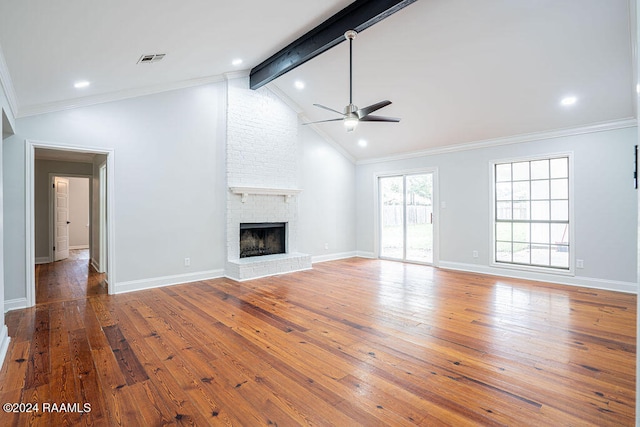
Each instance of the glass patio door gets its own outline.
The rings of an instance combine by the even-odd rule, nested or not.
[[[433,173],[420,173],[383,177],[379,177],[380,235],[380,257],[390,259],[431,264],[433,263]]]

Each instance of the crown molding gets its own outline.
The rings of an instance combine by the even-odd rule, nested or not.
[[[169,83],[170,84],[161,84],[138,88],[124,90],[102,94],[49,103],[30,106],[21,109],[17,118],[25,117],[88,106],[128,99],[160,93],[214,83],[224,82],[225,77],[221,75],[215,75]]]
[[[626,119],[596,123],[580,127],[566,128],[549,131],[530,133],[479,141],[429,149],[409,152],[391,156],[360,160],[356,161],[356,165],[372,164],[428,156],[493,147],[563,137],[628,128],[637,127],[637,121],[634,117]]]
[[[16,118],[18,113],[17,106],[17,100],[14,87],[4,55],[3,51],[0,45],[0,85],[1,85],[8,102],[13,118]]]

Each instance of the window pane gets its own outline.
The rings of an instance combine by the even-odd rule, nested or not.
[[[498,242],[496,245],[496,261],[508,262],[512,262],[512,254],[511,243]]]
[[[513,182],[513,200],[530,200],[530,193],[529,195],[530,187],[529,189],[530,181],[526,181],[522,182]]]
[[[540,223],[535,223],[531,225],[531,241],[534,243],[550,243],[550,225],[547,223],[542,224]]]
[[[551,178],[568,178],[568,158],[564,157],[564,158],[553,159],[550,161],[551,171]]]
[[[508,164],[500,164],[496,165],[496,182],[512,181],[511,180],[511,165],[510,163]]]
[[[550,245],[533,245],[532,248],[532,255],[531,253],[532,264],[546,266],[550,265]]]
[[[560,244],[564,244],[568,245],[570,240],[569,239],[569,228],[568,224],[551,224],[551,243]]]
[[[543,180],[539,181],[531,181],[531,200],[542,200],[549,199],[549,180]]]
[[[551,246],[551,266],[565,268],[569,268],[569,246]]]
[[[496,218],[500,220],[505,220],[512,219],[512,203],[510,202],[497,202],[496,211]]]
[[[568,208],[568,200],[552,200],[551,203],[551,220],[556,221],[568,221],[569,217]]]
[[[529,200],[524,202],[513,202],[513,219],[520,220],[530,220],[530,204]]]
[[[382,204],[380,213],[381,217],[381,229],[380,244],[381,256],[398,259],[402,259],[404,251],[403,231],[404,223],[403,211],[404,195],[404,185],[402,176],[396,177],[384,177],[379,179],[381,203]]]
[[[505,223],[501,222],[496,224],[496,239],[502,241],[511,241],[512,239],[512,223]]]
[[[513,178],[514,181],[529,180],[529,168],[530,162],[520,162],[512,164]]]
[[[532,212],[531,215],[531,219],[536,220],[549,220],[549,201],[531,201],[531,208]]]
[[[409,261],[414,261],[428,263],[433,262],[433,228],[431,216],[432,212],[433,174],[424,174],[406,175],[405,180],[406,185],[405,212],[406,235],[405,240],[405,259]]]
[[[569,263],[569,178],[569,157],[552,159],[543,159],[500,164],[495,165],[495,186],[496,208],[494,228],[495,233],[496,261],[536,266],[569,269]]]
[[[513,223],[513,242],[523,242],[527,243],[530,242],[530,237],[529,233],[530,231],[529,227],[529,223]]]
[[[568,199],[568,179],[555,179],[551,181],[551,199]]]
[[[523,243],[513,243],[513,262],[518,263],[526,264],[530,264],[530,245]]]
[[[505,182],[501,183],[497,183],[496,186],[496,200],[511,200],[512,198],[512,194],[511,189],[512,185],[511,182]]]
[[[544,179],[549,179],[549,160],[545,159],[546,160],[532,161],[531,164],[531,180]]]

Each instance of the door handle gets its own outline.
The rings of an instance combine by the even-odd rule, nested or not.
[[[71,223],[70,221],[66,221],[66,223],[67,225]]]

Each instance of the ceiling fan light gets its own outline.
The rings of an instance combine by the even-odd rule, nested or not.
[[[359,121],[357,117],[346,117],[343,122],[344,125],[348,133],[354,131],[357,126]]]

